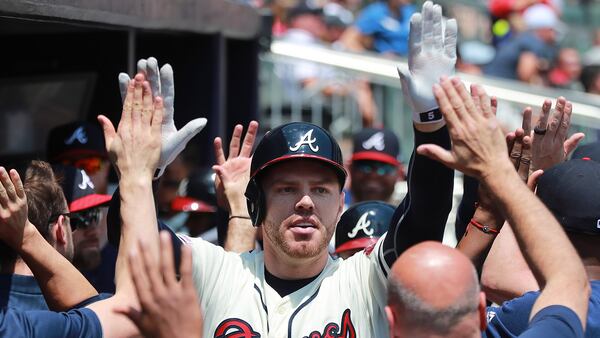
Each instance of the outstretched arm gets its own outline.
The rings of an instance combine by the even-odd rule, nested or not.
[[[531,319],[541,310],[552,305],[560,305],[573,311],[585,327],[590,289],[585,270],[577,253],[556,220],[543,204],[529,189],[521,179],[508,158],[506,144],[498,122],[491,111],[487,94],[481,88],[480,95],[481,109],[475,104],[459,78],[448,79],[441,80],[441,85],[434,85],[434,91],[448,125],[453,143],[452,151],[448,151],[436,145],[421,145],[416,151],[479,179],[480,183],[487,189],[496,201],[499,209],[513,227],[519,246],[543,289],[535,303],[531,313]],[[570,264],[561,264],[566,260]]]
[[[28,213],[27,200],[21,179],[17,171],[13,169],[8,172],[0,166],[0,239],[6,243],[18,253],[32,271],[43,293],[49,309],[56,311],[65,311],[98,294],[94,288],[80,272],[63,256],[50,245],[27,218]]]
[[[220,206],[226,208],[229,212],[227,235],[224,245],[225,250],[241,253],[254,249],[256,238],[256,228],[252,225],[247,208],[247,202],[244,194],[249,181],[252,150],[259,124],[255,121],[251,121],[246,134],[240,148],[241,137],[243,130],[243,125],[235,125],[229,148],[229,154],[226,160],[221,138],[215,138],[214,145],[217,163],[213,168],[217,175],[215,182],[218,199]]]
[[[127,255],[137,244],[138,240],[143,240],[150,256],[154,261],[158,261],[158,235],[152,190],[152,180],[160,155],[160,138],[163,109],[162,100],[158,97],[153,99],[149,85],[142,74],[138,74],[129,84],[120,122],[117,131],[105,116],[100,116],[99,120],[103,126],[108,153],[119,175],[119,182],[121,189],[121,211],[122,225],[120,243],[116,266],[116,293],[114,297],[106,301],[95,303],[89,306],[99,316],[106,337],[129,336],[136,333],[136,328],[128,318],[113,311],[115,307],[131,306],[135,308],[139,306],[128,266]]]
[[[446,148],[450,148],[450,141],[447,130],[431,88],[440,76],[453,74],[456,60],[456,20],[447,20],[445,33],[443,33],[441,7],[428,1],[423,4],[422,13],[412,14],[410,26],[408,69],[398,69],[404,96],[409,102],[413,110],[415,141],[415,147],[428,143],[434,143]],[[406,248],[425,240],[442,240],[447,217],[451,208],[453,183],[453,171],[443,165],[414,152],[408,167],[408,194],[395,212],[382,247],[383,255],[388,266],[392,265],[395,260]]]

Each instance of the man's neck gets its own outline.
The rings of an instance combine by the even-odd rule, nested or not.
[[[326,250],[317,256],[309,258],[293,258],[275,250],[272,246],[265,241],[264,254],[264,260],[265,268],[274,276],[279,278],[292,280],[297,279],[304,279],[313,277],[319,274],[326,266],[328,258],[328,253]]]

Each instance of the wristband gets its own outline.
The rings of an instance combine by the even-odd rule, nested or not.
[[[443,120],[443,116],[439,108],[434,108],[434,109],[424,112],[419,113],[417,112],[413,112],[413,118],[414,122],[427,124],[428,123],[434,123]]]
[[[499,230],[482,224],[478,222],[473,219],[470,219],[472,220],[468,223],[470,224],[477,228],[484,233],[487,234],[497,235],[499,232]]]
[[[237,215],[233,215],[228,218],[228,222],[235,218],[237,218],[250,220],[252,219],[248,216],[241,216]]]

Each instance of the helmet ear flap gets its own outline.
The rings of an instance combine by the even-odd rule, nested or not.
[[[255,177],[249,181],[245,194],[247,201],[247,206],[249,214],[251,218],[252,224],[255,226],[259,226],[264,216],[264,212],[265,204],[264,195]]]

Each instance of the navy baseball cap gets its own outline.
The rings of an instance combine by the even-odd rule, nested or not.
[[[553,214],[566,231],[596,235],[600,235],[600,163],[591,160],[575,159],[564,162],[545,171],[538,181],[537,190],[537,195]]]
[[[590,159],[597,162],[600,162],[600,142],[594,142],[596,143],[591,143],[579,146],[574,150],[571,159]]]
[[[397,137],[394,132],[388,129],[381,129],[365,128],[353,136],[353,154],[351,160],[354,161],[366,160],[377,161],[391,164],[396,166],[400,164],[399,160],[400,152],[400,145]]]
[[[89,209],[96,207],[108,205],[108,203],[111,199],[111,195],[97,194],[95,193],[94,186],[91,180],[85,171],[71,166],[61,165],[53,165],[53,170],[61,185],[69,207],[69,212],[73,213]]]
[[[92,123],[84,121],[78,121],[58,126],[50,131],[47,142],[47,157],[50,162],[56,162],[68,159],[92,156],[98,156],[103,158],[107,157],[103,132],[98,123]]]

